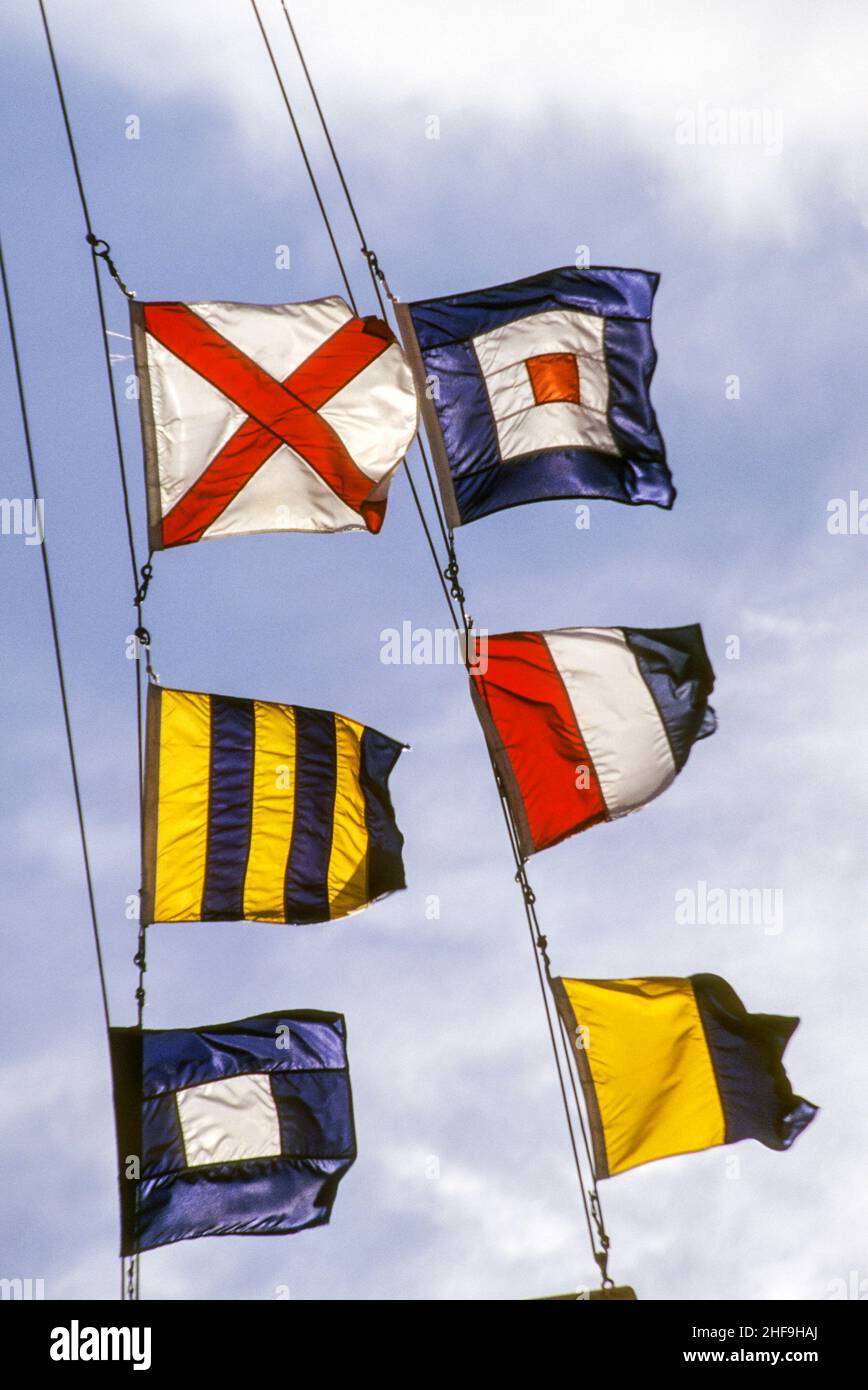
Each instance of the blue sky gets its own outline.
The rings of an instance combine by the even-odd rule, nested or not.
[[[828,534],[829,499],[867,494],[862,345],[868,189],[860,66],[868,19],[848,4],[612,3],[600,10],[468,0],[429,7],[330,0],[293,7],[369,236],[401,299],[475,288],[571,263],[582,245],[595,263],[660,270],[654,327],[659,359],[653,394],[680,494],[673,513],[595,503],[589,530],[577,530],[570,502],[514,509],[458,533],[470,612],[488,630],[701,621],[717,676],[718,735],[697,747],[676,786],[636,817],[591,831],[536,858],[530,868],[557,973],[592,976],[722,973],[753,1010],[802,1015],[786,1061],[797,1090],[823,1107],[809,1131],[783,1156],[751,1143],[651,1165],[603,1185],[614,1273],[650,1298],[822,1298],[865,1266],[864,1109],[868,1032],[860,982],[865,972],[866,536]],[[531,956],[487,759],[459,669],[383,666],[380,633],[391,626],[443,626],[447,616],[404,478],[396,478],[381,536],[276,536],[202,544],[159,556],[146,615],[164,683],[339,709],[413,744],[392,779],[406,850],[409,890],[340,925],[297,929],[252,925],[155,927],[149,936],[148,1026],[190,1026],[286,1007],[338,1008],[347,1015],[360,1151],[328,1227],[291,1238],[193,1241],[143,1257],[143,1295],[170,1298],[417,1299],[520,1299],[578,1285],[591,1277]],[[339,281],[252,15],[245,3],[50,3],[94,223],[139,298],[282,302],[339,292]],[[2,981],[0,1275],[45,1279],[46,1297],[115,1297],[117,1281],[113,1130],[107,1062],[37,546],[1,536],[4,960]],[[132,1022],[134,930],[123,909],[138,886],[130,580],[90,264],[35,5],[15,0],[3,10],[3,236],[15,301],[65,647],[115,1022]],[[677,925],[674,896],[699,883],[783,890],[782,928]],[[350,264],[357,252],[294,68],[277,3],[262,6],[313,142]],[[29,495],[7,345],[0,368],[5,496]],[[146,544],[138,421],[116,364],[139,545]],[[768,114],[758,143],[710,143],[731,112]],[[127,332],[125,302],[108,287],[111,329]],[[684,144],[685,111],[707,140]],[[353,278],[367,313],[366,279],[360,257]],[[288,244],[292,268],[277,270],[274,248]],[[140,117],[140,139],[125,138],[129,115]]]

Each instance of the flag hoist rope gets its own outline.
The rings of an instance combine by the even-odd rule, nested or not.
[[[137,557],[126,466],[108,336],[108,330],[100,270],[100,261],[128,300],[134,298],[115,266],[108,243],[97,237],[94,231],[59,68],[44,0],[39,0],[39,7],[78,194],[86,230],[86,242],[90,248],[103,351],[109,389],[115,444],[133,583],[136,615],[134,668],[137,740],[138,822],[141,835],[144,788],[144,732],[140,651],[144,654],[148,679],[155,679],[151,662],[151,637],[143,623],[142,610],[153,573],[151,553],[140,570]],[[138,974],[135,996],[138,1028],[142,1028],[145,999],[146,931],[140,923],[134,961]],[[121,1297],[132,1300],[138,1299],[140,1290],[140,1259],[137,1253],[129,1259],[125,1286],[122,1265]],[[100,972],[105,995],[105,982],[100,957]]]
[[[68,758],[72,782],[90,918],[96,958],[107,1047],[110,1053],[110,1008],[83,802],[82,798],[55,598],[42,517],[37,508],[40,548],[56,669],[61,699]],[[16,331],[11,293],[2,245],[0,240],[0,271],[13,360],[19,406],[34,502],[41,497]],[[123,1296],[123,1265],[121,1265],[121,1290]]]
[[[503,783],[490,756],[515,866],[515,878],[521,890],[535,961],[591,1249],[605,1288],[614,1285],[608,1271],[610,1241],[604,1223],[591,1151],[576,1082],[570,1038],[554,1001],[547,938],[542,934],[536,912],[534,893],[530,885],[516,827]],[[453,621],[458,627],[457,604],[465,646],[465,664],[471,672],[470,644],[473,619],[467,616],[453,533],[446,526],[421,433],[418,444],[447,557],[446,568],[442,567],[409,466],[404,462],[413,498]],[[382,291],[393,305],[396,301],[377,257],[366,238],[286,1],[281,0],[281,7],[359,239],[381,315],[388,318]],[[277,62],[255,0],[250,1],[326,226],[355,313],[356,303],[320,191]],[[591,1176],[591,1187],[586,1193],[567,1089],[569,1083]]]
[[[358,316],[359,309],[331,221],[270,41],[255,0],[249,0],[281,94],[302,158],[339,270],[353,313]],[[405,458],[405,468],[418,513],[423,525],[428,545],[439,574],[440,566],[436,550],[409,466]],[[378,277],[385,281],[372,252],[363,243],[362,252],[366,257],[383,319],[387,317],[379,287]],[[357,228],[364,243],[364,238],[318,102],[317,109]],[[458,620],[442,575],[439,578],[457,629]],[[316,96],[305,67],[305,74],[316,102]],[[284,10],[287,20],[291,27],[288,13]],[[428,465],[423,453],[426,472]],[[429,473],[429,483],[433,484]]]
[[[55,662],[61,698],[68,756],[72,780],[87,893],[97,964],[103,1013],[107,1036],[111,1025],[108,994],[86,827],[67,689],[60,634],[48,553],[42,518],[37,510],[39,530],[38,534],[53,643]],[[0,239],[0,268],[21,419],[34,501],[40,497],[37,471],[16,331],[11,293],[2,244]]]

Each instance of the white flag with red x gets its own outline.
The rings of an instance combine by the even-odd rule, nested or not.
[[[307,303],[263,306],[232,303],[131,303],[132,331],[140,394],[151,549],[155,550],[219,536],[279,531],[379,531],[384,517],[389,480],[417,431],[417,401],[409,367],[388,326],[378,318],[356,318],[341,297],[332,297]]]

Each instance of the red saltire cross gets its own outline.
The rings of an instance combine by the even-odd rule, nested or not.
[[[281,383],[183,303],[143,303],[144,330],[249,415],[174,507],[162,518],[162,538],[165,547],[197,541],[272,454],[284,443],[300,455],[344,502],[363,517],[370,532],[380,531],[386,501],[366,501],[376,483],[357,467],[337,433],[317,411],[396,340],[387,325],[377,318],[352,318],[346,322]]]

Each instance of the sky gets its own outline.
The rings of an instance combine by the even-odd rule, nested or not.
[[[867,497],[863,351],[868,171],[863,66],[868,17],[857,5],[613,0],[608,4],[303,0],[291,7],[369,238],[402,300],[468,290],[588,259],[661,272],[653,324],[659,359],[652,393],[679,493],[673,512],[596,503],[584,530],[570,501],[518,508],[461,529],[457,545],[471,614],[489,632],[585,625],[666,626],[701,621],[717,676],[718,734],[697,746],[675,786],[642,812],[536,855],[529,867],[556,974],[593,977],[721,973],[754,1011],[802,1017],[785,1059],[796,1091],[822,1107],[814,1123],[785,1155],[750,1142],[647,1165],[601,1185],[615,1276],[649,1299],[829,1299],[868,1280],[864,1170],[866,1061],[865,687],[868,674],[867,535],[858,533],[858,503]],[[341,1186],[330,1225],[291,1237],[193,1240],[142,1257],[142,1297],[169,1299],[503,1300],[539,1297],[593,1281],[531,952],[489,765],[459,667],[383,665],[383,630],[449,623],[405,477],[396,476],[382,534],[225,539],[158,555],[145,615],[164,684],[336,709],[410,743],[391,780],[406,847],[407,890],[342,923],[299,928],[248,924],[155,926],[149,933],[147,1027],[186,1027],[288,1008],[336,1009],[346,1014],[360,1156]],[[242,0],[47,0],[95,229],[139,298],[292,302],[339,292],[340,282],[250,7]],[[114,1136],[107,1054],[38,547],[1,534],[3,959],[0,1061],[0,1276],[43,1279],[46,1298],[116,1298],[118,1281]],[[89,257],[36,4],[11,0],[2,8],[2,227],[46,515],[114,1022],[133,1022],[135,928],[125,909],[138,884],[131,587],[119,483]],[[261,8],[315,160],[364,312],[373,311],[362,263],[275,0]],[[781,891],[774,922],[680,925],[676,896],[699,885]],[[30,496],[8,341],[0,351],[3,496]],[[138,547],[146,538],[137,406],[126,395],[129,344],[112,338]],[[829,530],[830,504],[856,493],[854,535]],[[124,296],[107,286],[110,330],[128,333]]]

